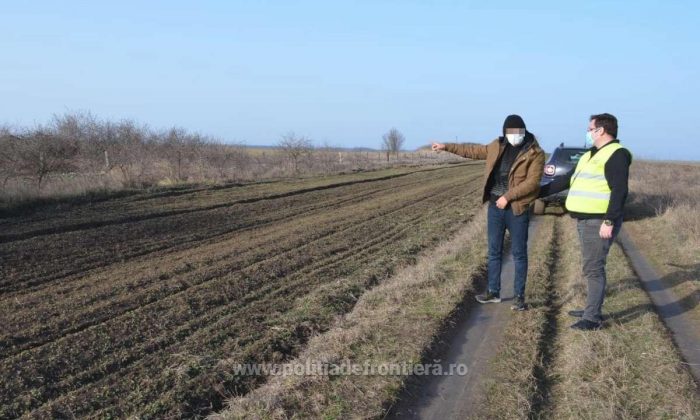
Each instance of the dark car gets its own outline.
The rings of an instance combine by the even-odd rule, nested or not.
[[[539,185],[544,186],[562,178],[568,178],[573,172],[580,158],[588,149],[581,147],[576,147],[566,146],[562,143],[556,148],[547,161],[544,167],[544,173]],[[538,198],[535,202],[533,210],[535,214],[543,214],[546,207],[551,204],[561,205],[565,200],[569,189],[566,190],[550,195]]]

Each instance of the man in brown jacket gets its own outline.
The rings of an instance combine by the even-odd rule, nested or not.
[[[515,298],[511,310],[525,310],[525,288],[528,268],[527,247],[529,220],[529,206],[538,196],[544,166],[545,156],[533,134],[526,130],[525,123],[519,115],[509,115],[505,120],[503,126],[503,135],[497,138],[487,145],[446,143],[433,143],[431,148],[435,151],[444,150],[468,158],[486,160],[483,196],[483,202],[489,202],[487,221],[488,241],[488,290],[475,298],[481,303],[500,302],[501,264],[505,231],[507,228],[510,233],[515,272],[514,287]]]

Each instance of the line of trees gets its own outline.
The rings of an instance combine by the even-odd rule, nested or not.
[[[290,132],[282,136],[274,149],[251,149],[242,144],[227,144],[218,139],[175,127],[163,130],[157,130],[131,120],[114,122],[99,119],[89,113],[69,113],[53,117],[48,123],[28,128],[0,127],[0,199],[27,196],[47,196],[79,193],[94,189],[138,188],[162,183],[254,180],[303,174],[328,173],[359,169],[371,169],[384,166],[382,155],[398,157],[406,139],[395,127],[382,136],[382,151],[340,149],[325,142],[316,147],[311,139]],[[82,183],[80,189],[70,187]],[[426,154],[425,158],[436,158]]]
[[[217,139],[190,132],[180,128],[174,128],[158,131],[130,120],[115,122],[99,120],[90,113],[55,116],[49,123],[31,128],[13,129],[7,126],[0,128],[0,175],[3,187],[13,178],[32,179],[39,190],[47,177],[53,174],[90,173],[119,173],[125,186],[138,186],[148,182],[149,176],[157,172],[177,181],[184,181],[197,171],[216,169],[222,177],[233,168],[244,168],[249,162],[241,148],[225,144]]]

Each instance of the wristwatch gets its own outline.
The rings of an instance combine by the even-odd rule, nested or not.
[[[609,226],[613,226],[613,221],[608,219],[604,219],[603,222],[604,225]]]

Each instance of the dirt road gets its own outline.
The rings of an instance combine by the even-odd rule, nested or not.
[[[479,402],[483,381],[488,370],[488,364],[502,343],[504,326],[513,315],[513,311],[509,309],[513,296],[514,265],[510,251],[506,250],[503,257],[501,294],[502,302],[497,304],[472,304],[465,316],[451,329],[441,345],[444,351],[436,355],[446,370],[448,365],[460,363],[468,367],[468,375],[431,375],[421,376],[407,388],[397,404],[393,407],[388,418],[395,419],[463,419],[474,413]],[[539,219],[533,218],[531,223],[529,237],[533,236]]]

